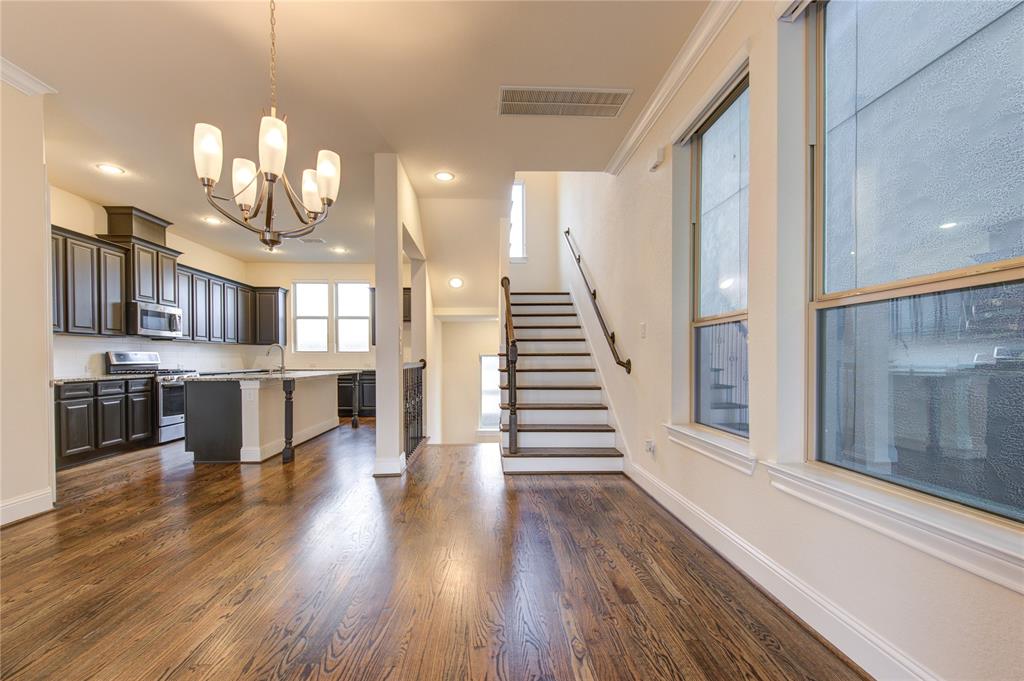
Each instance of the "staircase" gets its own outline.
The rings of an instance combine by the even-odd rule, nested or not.
[[[608,407],[603,403],[603,390],[571,296],[564,292],[509,292],[511,325],[518,350],[515,381],[518,424],[518,446],[515,452],[509,450],[510,420],[509,377],[506,352],[501,353],[501,397],[502,465],[505,473],[596,472],[622,471],[624,458],[616,446],[616,431],[610,423]]]

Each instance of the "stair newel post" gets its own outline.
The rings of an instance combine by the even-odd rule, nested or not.
[[[518,424],[517,405],[516,368],[518,351],[517,344],[514,340],[508,344],[507,358],[508,374],[509,409],[509,449],[512,454],[518,453]]]

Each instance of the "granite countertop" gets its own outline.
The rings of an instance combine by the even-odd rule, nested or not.
[[[354,374],[359,373],[359,370],[351,369],[336,369],[334,370],[288,370],[283,374],[275,371],[274,373],[264,372],[257,373],[244,371],[232,373],[186,377],[184,381],[197,381],[201,382],[220,381],[246,381],[250,380],[267,381],[278,381],[284,378],[299,380],[305,379]]]
[[[51,380],[51,386],[63,385],[64,384],[116,380],[123,380],[141,378],[152,378],[157,374],[153,373],[133,373],[129,375],[125,374],[116,375],[106,374],[87,376],[58,377]]]

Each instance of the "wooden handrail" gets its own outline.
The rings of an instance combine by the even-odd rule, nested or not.
[[[515,336],[511,301],[510,282],[509,277],[505,276],[500,281],[503,291],[505,307],[505,339],[506,361],[508,372],[508,382],[507,386],[509,410],[509,452],[515,454],[518,450],[518,428],[516,374],[516,368],[518,356],[517,342]]]
[[[631,359],[621,359],[616,346],[615,333],[609,331],[597,301],[597,291],[591,285],[582,266],[581,256],[574,247],[570,235],[570,228],[565,228],[564,235],[566,242],[579,270],[584,283],[586,287],[601,328],[608,344],[614,360],[619,366],[623,367],[627,374],[631,373]]]

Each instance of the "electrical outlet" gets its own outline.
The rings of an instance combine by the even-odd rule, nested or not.
[[[655,454],[655,441],[652,439],[646,439],[644,442],[644,447],[645,451],[653,457]]]
[[[640,322],[640,339],[646,339],[647,335],[647,326],[646,322]]]

